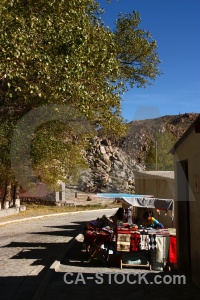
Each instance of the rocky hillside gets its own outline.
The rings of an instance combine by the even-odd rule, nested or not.
[[[113,145],[108,138],[95,137],[90,151],[86,155],[90,167],[89,170],[85,171],[80,180],[79,184],[80,184],[79,188],[85,192],[91,192],[114,191],[126,191],[124,190],[134,191],[134,177],[133,170],[143,170],[144,168],[142,165],[137,163],[137,161],[124,151],[123,151],[120,146]]]
[[[149,150],[150,144],[154,139],[155,134],[160,133],[167,131],[175,137],[176,142],[180,137],[195,119],[199,115],[194,113],[184,113],[186,114],[173,115],[169,115],[158,118],[138,121],[133,121],[128,125],[130,125],[129,130],[125,138],[121,143],[120,147],[127,153],[136,159],[140,163],[144,164],[145,162],[146,156]]]
[[[145,161],[150,148],[150,144],[154,141],[155,134],[167,131],[171,133],[177,141],[180,137],[190,125],[194,121],[198,114],[190,113],[170,116],[164,116],[159,118],[136,121],[129,122],[129,129],[125,138],[114,144],[106,137],[95,137],[92,143],[91,149],[87,152],[86,157],[89,164],[89,169],[83,173],[79,182],[79,187],[82,191],[89,192],[117,191],[120,192],[134,192],[134,170],[146,170]]]

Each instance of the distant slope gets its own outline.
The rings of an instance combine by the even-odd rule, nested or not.
[[[136,159],[138,163],[144,163],[145,159],[150,147],[151,142],[154,141],[155,134],[161,133],[167,131],[174,136],[176,141],[180,138],[180,137],[190,125],[196,118],[200,114],[192,113],[184,113],[186,114],[174,115],[167,115],[162,117],[137,121],[133,121],[129,123],[130,127],[126,137],[121,143],[120,146],[124,151]]]
[[[145,162],[151,146],[155,138],[155,134],[168,132],[174,136],[176,142],[199,114],[187,113],[173,116],[164,116],[159,118],[136,121],[129,122],[129,130],[126,137],[114,143],[107,137],[95,137],[91,143],[91,147],[86,154],[86,158],[88,161],[89,169],[82,174],[79,183],[79,188],[84,191],[89,192],[114,191],[117,192],[134,192],[135,187],[134,172],[135,170],[140,171],[146,169]]]

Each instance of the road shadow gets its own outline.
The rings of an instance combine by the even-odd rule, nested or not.
[[[26,242],[22,241],[12,242],[1,247],[6,253],[7,249],[13,248],[13,253],[7,260],[7,268],[4,261],[4,266],[6,269],[6,273],[10,276],[0,276],[0,299],[11,300],[11,299],[15,300],[32,299],[47,272],[55,260],[60,259],[59,253],[64,253],[73,242],[74,238],[81,232],[86,224],[86,222],[77,222],[70,225],[56,226],[48,226],[52,228],[52,232],[43,231],[37,232],[32,231],[32,234],[38,234],[44,236],[43,242]],[[45,240],[48,235],[55,235],[55,242],[45,242]],[[61,236],[66,237],[66,242],[56,242],[56,236]],[[16,274],[15,265],[19,270],[19,274],[14,276],[11,274]],[[61,228],[61,231],[55,230],[53,232],[54,228]],[[28,276],[23,276],[27,272],[31,273],[27,273]],[[34,266],[36,268],[30,268],[30,266]],[[20,270],[20,263],[21,265],[21,273]],[[67,237],[71,239],[68,241]]]
[[[193,283],[190,275],[180,273],[176,270],[159,272],[139,269],[127,268],[120,269],[119,265],[110,266],[109,261],[105,262],[101,257],[89,261],[85,255],[85,248],[83,242],[75,241],[72,248],[67,252],[65,257],[61,260],[61,266],[58,271],[54,273],[48,286],[42,298],[46,300],[53,299],[67,299],[71,300],[80,299],[86,300],[91,299],[99,300],[97,299],[122,299],[169,300],[200,300],[200,289]]]
[[[47,231],[33,232],[29,234],[32,234],[44,235],[53,236],[64,236],[73,237],[77,231],[80,227],[81,225],[84,226],[85,224],[85,222],[73,222],[72,225],[54,226],[44,226],[47,228],[52,228],[52,231]],[[63,229],[61,230],[55,230],[55,228],[58,229]]]
[[[92,299],[99,300],[106,299],[104,300],[114,299],[119,300],[123,299],[130,300],[136,299],[155,300],[199,300],[200,290],[192,283],[191,278],[187,276],[185,285],[183,282],[169,283],[170,278],[174,275],[182,275],[182,274],[163,272],[154,273],[148,272],[143,274],[135,272],[129,270],[125,273],[121,273],[103,272],[102,267],[100,272],[87,272],[87,268],[84,272],[55,272],[53,275],[51,280],[42,297],[43,300],[58,299],[65,299],[74,300],[81,299],[85,300]],[[155,282],[155,276],[157,276],[157,282]]]

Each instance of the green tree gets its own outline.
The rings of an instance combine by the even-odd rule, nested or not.
[[[6,121],[2,122],[0,122],[0,180],[1,182],[0,187],[1,193],[0,198],[0,202],[2,202],[2,206],[6,208],[8,208],[10,203],[16,195],[16,190],[18,189],[17,186],[14,190],[13,184],[14,186],[16,184],[14,175],[10,166],[10,140],[12,135],[12,131],[14,127],[14,125],[12,121],[8,119]],[[2,189],[2,187],[5,192],[3,193],[1,189]],[[13,196],[12,194],[12,190],[14,191]]]
[[[145,163],[147,170],[151,170],[168,171],[174,170],[174,166],[173,157],[169,152],[169,151],[172,147],[174,144],[176,139],[175,138],[168,130],[164,131],[165,132],[155,134],[153,142],[152,140],[150,146],[145,162]]]
[[[99,24],[95,15],[98,11],[98,6],[93,0],[69,1],[57,1],[51,0],[47,2],[40,0],[36,2],[31,0],[14,0],[12,1],[4,1],[4,5],[1,10],[1,27],[0,31],[1,39],[1,62],[0,77],[2,81],[1,98],[1,103],[12,112],[24,114],[32,108],[42,104],[59,103],[70,105],[77,109],[92,122],[99,126],[103,125],[114,129],[117,123],[122,124],[122,119],[120,113],[120,99],[117,85],[110,85],[109,81],[117,78],[119,67],[117,62],[113,34]]]
[[[156,41],[151,36],[150,32],[139,28],[141,20],[139,12],[134,11],[131,13],[123,15],[125,16],[120,16],[116,23],[116,28],[114,31],[114,39],[118,55],[118,59],[120,64],[120,77],[125,83],[128,82],[132,88],[135,86],[139,87],[145,87],[149,84],[152,84],[152,82],[161,72],[158,66],[159,66],[160,61],[158,57]]]
[[[125,89],[127,82],[132,87],[136,83],[140,86],[144,86],[149,83],[147,79],[154,79],[159,74],[158,67],[159,62],[156,51],[156,43],[150,38],[150,34],[138,29],[139,21],[139,14],[135,13],[119,18],[114,32],[105,27],[102,21],[99,17],[101,10],[98,3],[92,0],[67,1],[43,0],[2,0],[0,7],[0,100],[1,122],[12,128],[30,111],[41,106],[47,107],[51,105],[65,105],[77,112],[77,116],[87,120],[97,130],[114,135],[123,135],[126,131],[126,126],[121,115],[121,94]],[[37,175],[49,184],[55,184],[58,179],[65,178],[79,171],[79,166],[84,166],[83,152],[86,147],[85,141],[88,137],[89,133],[78,134],[71,126],[65,126],[62,121],[44,123],[34,132],[31,147],[31,161]],[[12,135],[4,130],[5,135],[0,143],[7,141],[7,151],[1,154],[6,156],[6,160],[2,159],[2,169],[7,173],[6,178],[13,183],[12,167],[8,159]],[[63,167],[59,164],[62,159]]]

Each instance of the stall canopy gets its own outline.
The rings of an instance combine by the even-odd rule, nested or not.
[[[168,210],[172,211],[172,216],[173,214],[174,204],[174,200],[172,199],[166,199],[156,198],[152,195],[145,195],[125,194],[116,194],[118,193],[113,194],[111,193],[103,194],[100,193],[96,195],[99,197],[110,198],[119,199],[119,200],[127,205],[139,207],[151,208],[155,208],[161,210]]]

